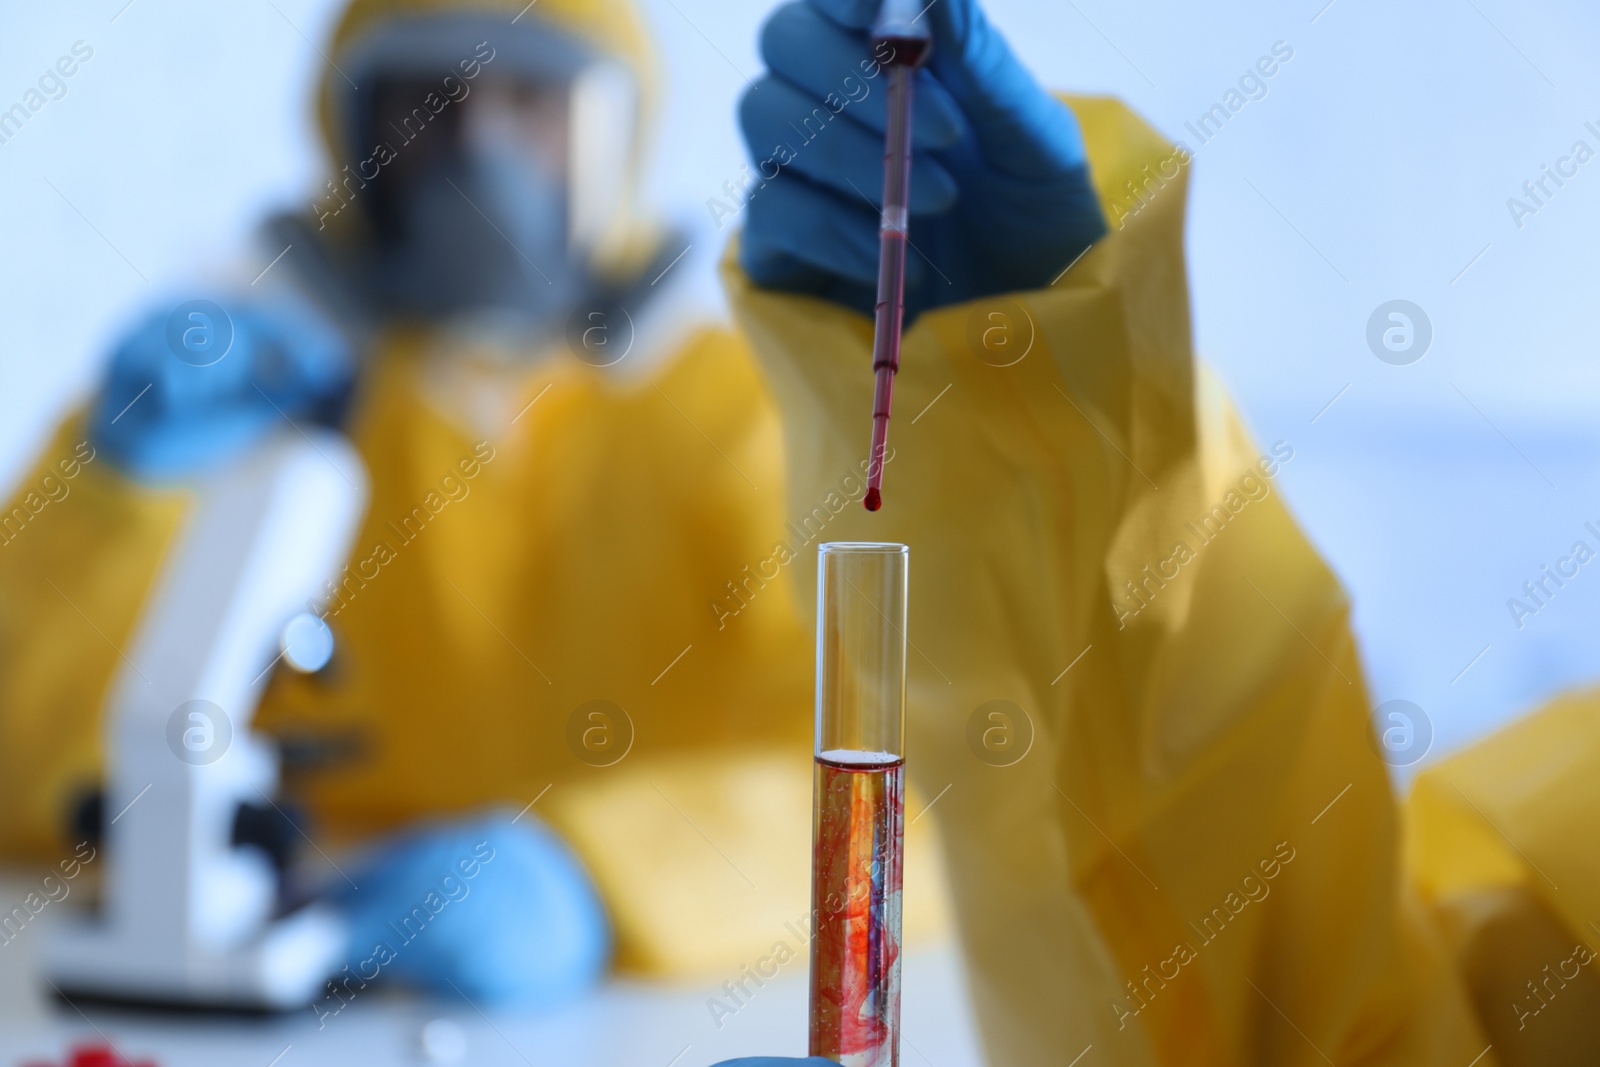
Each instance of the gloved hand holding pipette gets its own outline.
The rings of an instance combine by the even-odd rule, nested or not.
[[[912,251],[907,263],[906,312],[908,321],[922,311],[990,294],[1043,287],[1107,230],[1092,186],[1081,133],[1072,111],[1037,84],[973,0],[939,0],[919,16],[933,31],[933,54],[918,76],[910,202]],[[820,296],[870,314],[875,303],[887,97],[866,32],[878,15],[880,0],[802,0],[777,9],[762,31],[761,50],[770,72],[742,99],[739,118],[749,149],[758,161],[774,156],[774,146],[793,148],[792,157],[750,202],[740,262],[752,279],[763,286]],[[833,117],[819,130],[813,111]]]

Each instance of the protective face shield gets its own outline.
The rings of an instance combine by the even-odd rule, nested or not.
[[[586,45],[531,18],[513,28],[472,14],[395,18],[351,47],[350,78],[360,87],[345,94],[341,127],[362,184],[357,197],[370,231],[357,257],[367,303],[382,315],[435,320],[478,320],[521,333],[542,333],[563,321],[567,310],[593,288],[591,256],[605,225],[623,200],[638,104],[634,78],[621,64],[598,57]]]
[[[385,310],[436,319],[467,311],[492,309],[537,323],[568,305],[580,287],[581,273],[571,261],[566,154],[565,86],[535,86],[486,74],[474,93],[463,97],[452,120],[428,131],[438,140],[377,181],[368,280],[377,303]],[[407,80],[380,87],[377,126],[396,130],[407,98],[423,99],[417,83]]]

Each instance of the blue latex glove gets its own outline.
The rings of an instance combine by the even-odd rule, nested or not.
[[[756,1057],[725,1061],[712,1067],[787,1067],[838,1067],[838,1062],[819,1057],[798,1058]]]
[[[583,866],[563,841],[528,812],[513,822],[514,811],[497,811],[465,821],[421,826],[404,832],[382,845],[369,861],[348,873],[359,889],[339,880],[330,901],[344,913],[352,934],[348,973],[365,981],[396,982],[456,1000],[463,994],[477,1005],[538,1009],[589,990],[604,973],[610,954],[610,931],[602,903]]]
[[[152,311],[122,342],[113,354],[107,379],[89,415],[91,438],[121,470],[136,477],[158,479],[195,473],[231,458],[275,426],[312,423],[337,424],[354,380],[354,360],[339,333],[301,308],[244,304],[225,298],[189,301]]]
[[[937,0],[922,15],[934,34],[933,56],[917,78],[906,304],[908,314],[996,293],[1043,287],[1107,231],[1089,176],[1082,136],[1073,112],[1036,84],[973,0]],[[875,302],[888,76],[864,77],[872,67],[866,31],[878,12],[881,0],[806,0],[779,7],[763,28],[760,48],[770,71],[741,101],[739,120],[756,163],[777,159],[782,173],[753,190],[740,261],[751,278],[763,286],[817,295],[870,314]],[[787,164],[778,145],[794,149]]]

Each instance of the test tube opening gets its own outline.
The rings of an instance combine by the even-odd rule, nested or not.
[[[817,650],[816,756],[838,762],[890,762],[904,757],[904,725],[908,546],[892,543],[846,542],[822,544],[819,552]]]

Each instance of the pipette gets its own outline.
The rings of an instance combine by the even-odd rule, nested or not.
[[[883,61],[888,70],[888,84],[883,209],[880,221],[880,251],[873,359],[874,385],[871,447],[864,504],[870,512],[881,508],[881,490],[894,378],[898,370],[902,334],[912,136],[912,116],[916,71],[927,58],[932,42],[930,29],[920,21],[921,0],[886,0],[870,33],[876,56],[887,46],[891,57]]]

